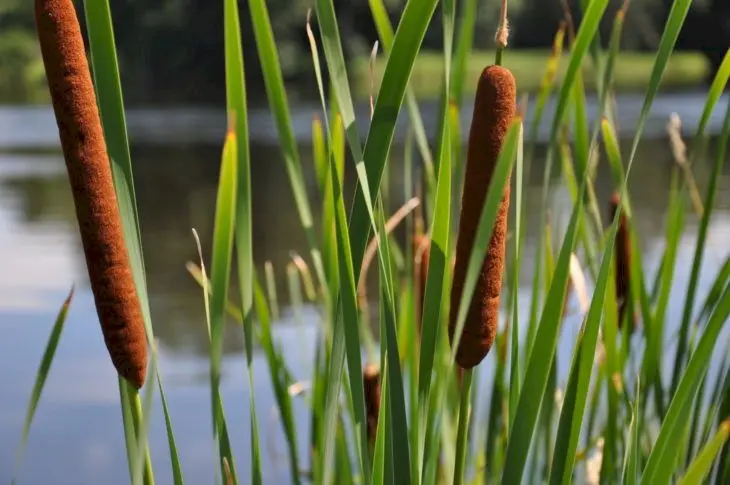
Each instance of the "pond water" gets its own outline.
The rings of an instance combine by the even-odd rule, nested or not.
[[[10,482],[28,399],[56,312],[73,284],[76,290],[55,361],[32,427],[20,483],[89,484],[118,484],[129,483],[115,376],[104,347],[88,283],[66,174],[52,112],[48,107],[0,109],[0,385],[0,483]],[[213,466],[206,353],[207,345],[202,293],[185,269],[186,262],[198,260],[191,227],[200,233],[204,254],[210,253],[215,195],[225,114],[220,110],[179,109],[173,110],[131,110],[128,118],[153,320],[162,351],[160,364],[187,483],[212,483]],[[282,313],[274,330],[296,379],[307,380],[311,369],[318,313],[313,307],[291,308],[285,270],[293,250],[306,258],[307,248],[294,205],[272,122],[265,112],[252,112],[252,140],[254,258],[258,269],[268,260],[274,265]],[[630,184],[648,277],[653,276],[664,248],[664,222],[672,157],[663,131],[671,111],[681,115],[688,135],[694,129],[705,98],[699,94],[661,95],[655,103],[647,128],[648,138],[640,145]],[[234,331],[226,339],[222,386],[239,474],[248,469],[248,390],[240,335]],[[254,360],[256,404],[260,421],[266,484],[288,483],[288,465],[265,360],[258,350]],[[729,253],[730,225],[730,166],[725,162],[701,274],[699,294],[703,295]],[[679,316],[696,240],[697,218],[689,216],[680,247],[670,306],[669,335]],[[161,410],[157,404],[152,419],[150,441],[159,484],[170,483],[166,438]],[[300,106],[295,110],[294,131],[304,147],[301,151],[310,193],[316,190],[307,141],[314,107]],[[403,123],[400,119],[390,177],[392,210],[404,200],[402,160]],[[626,152],[642,102],[639,97],[620,96],[617,101]],[[566,223],[571,201],[557,173],[551,181],[550,209],[559,228]],[[529,215],[541,209],[541,167],[537,164],[524,192]],[[568,356],[582,317],[575,313],[565,325],[560,345]],[[307,404],[300,399],[295,405],[302,451],[308,436]],[[605,163],[601,163],[597,181],[597,197],[605,202],[611,190],[611,179]],[[696,161],[694,172],[702,194],[708,182],[710,157]],[[524,280],[529,281],[536,236],[529,219]],[[729,99],[724,96],[709,126],[716,134]],[[433,132],[434,106],[423,105],[428,132]],[[524,312],[530,297],[526,287],[520,295]],[[348,188],[352,192],[352,170],[348,171]],[[717,345],[727,350],[726,338]]]

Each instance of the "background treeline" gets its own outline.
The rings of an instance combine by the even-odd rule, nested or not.
[[[129,104],[220,104],[224,99],[223,39],[221,34],[222,2],[207,0],[116,0],[111,2],[116,31],[125,96]],[[33,19],[33,0],[0,0],[0,103],[41,102],[47,97]],[[292,86],[292,93],[312,93],[313,77],[305,29],[306,9],[313,7],[313,0],[268,0],[268,4],[286,79]],[[581,5],[588,0],[510,0],[511,48],[548,49],[567,5],[576,24],[580,22]],[[694,0],[677,48],[701,51],[709,61],[709,77],[713,74],[730,42],[730,0]],[[671,0],[631,0],[623,36],[624,50],[654,51],[671,5]],[[367,0],[339,0],[335,3],[346,54],[350,59],[367,56],[377,36]],[[240,1],[245,57],[250,92],[254,93],[263,89],[246,0]],[[475,49],[491,48],[499,5],[498,0],[480,0],[475,42]],[[424,44],[424,49],[442,49],[440,19],[438,11]],[[602,40],[607,39],[614,14],[624,0],[612,0],[602,26]],[[406,0],[386,0],[394,26]],[[252,103],[264,97],[252,97]]]

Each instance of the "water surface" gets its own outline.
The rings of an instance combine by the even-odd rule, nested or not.
[[[108,483],[112,485],[128,483],[116,380],[99,330],[76,225],[71,196],[51,110],[44,108],[0,108],[0,384],[0,482],[9,482],[27,401],[56,312],[73,284],[76,291],[54,366],[32,427],[21,483],[87,484]],[[201,292],[184,267],[187,261],[198,261],[191,227],[200,233],[204,254],[209,255],[224,116],[222,110],[131,110],[129,120],[137,193],[153,320],[162,351],[161,367],[187,483],[211,483],[213,466],[207,375],[205,319]],[[260,271],[268,260],[275,268],[282,315],[275,328],[290,367],[298,379],[308,380],[319,316],[315,308],[291,309],[285,270],[293,251],[309,257],[271,120],[264,112],[252,113],[252,157],[254,260]],[[702,108],[703,96],[691,94],[659,97],[646,130],[653,137],[641,143],[631,178],[631,189],[648,277],[653,276],[664,248],[664,223],[672,158],[663,131],[669,114],[677,110],[688,127],[694,127]],[[232,327],[225,341],[223,391],[238,469],[245,475],[248,465],[248,392],[240,331]],[[265,361],[257,349],[254,363],[257,406],[262,436],[265,483],[288,483],[288,466]],[[724,165],[700,279],[699,296],[711,285],[716,271],[728,256],[727,242],[730,238],[730,166]],[[669,311],[669,334],[681,311],[696,238],[697,218],[689,216],[680,247]],[[160,406],[155,407],[150,438],[159,484],[170,483],[166,438]],[[555,226],[560,230],[568,220],[571,201],[556,170],[549,204]],[[390,162],[391,210],[404,201],[401,128]],[[628,96],[619,98],[621,133],[630,137],[641,101]],[[529,215],[543,209],[540,191],[542,172],[539,162],[524,191]],[[302,106],[295,111],[294,130],[301,143],[306,144],[315,107]],[[560,350],[569,353],[581,320],[576,300],[571,299],[572,316],[566,321]],[[524,281],[529,281],[536,238],[533,216],[526,224],[528,228]],[[302,399],[295,401],[303,457],[308,434],[307,406]],[[606,201],[612,189],[610,174],[602,161],[597,180],[597,199]],[[696,160],[695,176],[703,194],[710,171],[710,158]],[[316,201],[310,150],[305,146],[301,151],[310,193]],[[716,132],[728,97],[724,97],[709,127]],[[433,127],[433,106],[423,106],[427,127]],[[521,313],[528,310],[529,294],[525,288],[520,295]],[[348,171],[348,193],[352,193],[352,169]],[[483,366],[489,369],[493,363],[488,358]],[[562,369],[568,358],[559,360]]]

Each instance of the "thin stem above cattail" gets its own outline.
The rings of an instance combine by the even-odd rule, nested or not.
[[[497,50],[496,52],[495,65],[502,65],[502,60],[503,52],[507,45],[509,36],[509,27],[507,13],[508,0],[501,0],[500,22],[499,23],[498,28],[495,34],[495,42]]]
[[[479,79],[470,131],[456,253],[456,261],[452,288],[449,324],[449,336],[453,344],[459,307],[471,254],[483,206],[503,142],[516,110],[516,85],[514,77],[508,69],[493,65],[484,69]],[[496,333],[504,264],[510,189],[509,180],[501,199],[491,237],[471,301],[456,354],[456,361],[463,367],[468,369],[479,364],[492,347]]]
[[[117,372],[137,388],[143,386],[146,376],[147,346],[142,315],[123,234],[123,229],[112,178],[111,169],[79,24],[72,0],[35,0],[35,18],[40,46],[70,183],[92,290],[105,342]]]

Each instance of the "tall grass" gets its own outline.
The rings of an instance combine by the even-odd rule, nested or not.
[[[730,133],[730,106],[727,111],[706,193],[676,348],[673,344],[668,302],[678,264],[677,245],[690,217],[687,169],[707,150],[705,127],[730,76],[730,51],[710,88],[689,152],[689,167],[673,167],[663,263],[652,279],[644,267],[635,211],[627,188],[646,121],[691,2],[675,0],[663,31],[629,154],[620,152],[611,104],[613,66],[619,56],[626,4],[616,15],[608,50],[603,50],[596,37],[608,0],[585,0],[578,30],[567,32],[569,63],[560,87],[552,85],[566,30],[561,25],[526,137],[522,124],[523,108],[510,126],[492,178],[468,263],[455,340],[459,337],[506,183],[512,183],[510,234],[502,317],[493,349],[477,369],[461,374],[446,332],[457,227],[451,209],[461,198],[465,154],[458,114],[472,109],[461,93],[478,80],[465,77],[479,1],[408,0],[394,31],[381,0],[369,1],[387,61],[364,142],[358,130],[337,21],[335,1],[316,0],[310,31],[312,58],[322,106],[313,123],[314,167],[303,166],[291,127],[291,118],[267,6],[263,0],[248,1],[256,46],[287,172],[311,258],[290,274],[293,282],[302,275],[322,316],[307,402],[311,413],[308,449],[300,449],[289,365],[275,342],[271,316],[279,314],[271,266],[267,264],[264,286],[252,260],[251,164],[264,162],[249,158],[246,81],[237,1],[226,0],[221,26],[225,41],[228,134],[224,133],[210,277],[202,264],[188,263],[188,269],[200,285],[210,332],[210,380],[212,427],[218,480],[224,483],[269,483],[260,448],[252,354],[254,344],[263,348],[287,444],[291,483],[357,484],[513,483],[730,483],[729,433],[730,359],[727,342],[718,339],[730,320],[730,259],[717,274],[711,289],[703,296],[697,284]],[[155,342],[149,312],[137,209],[108,0],[84,2],[97,92],[137,287],[142,298],[149,342]],[[131,481],[153,483],[155,472],[184,483],[160,373],[153,364],[154,378],[147,382],[143,406],[135,390],[119,381]],[[427,191],[420,202],[430,243],[423,309],[417,310],[411,240],[402,247],[386,228],[385,187],[397,114],[407,112],[420,159],[407,147],[405,180],[422,173]],[[522,278],[526,224],[523,183],[536,165],[534,147],[546,100],[557,90],[557,104],[551,119],[542,200],[547,202],[555,162],[572,197],[571,217],[563,232],[547,216],[546,202],[534,230],[539,236],[531,279]],[[251,413],[249,430],[228,429],[219,389],[222,328],[230,318],[244,329]],[[408,80],[428,27],[444,29],[444,74],[437,132],[430,145]],[[151,399],[155,386],[161,394],[172,466],[170,471],[152,469],[146,442]],[[632,250],[626,322],[621,325],[614,279],[614,249],[620,214],[624,212]],[[567,290],[590,293],[571,355],[557,351]],[[604,222],[594,187],[597,163],[610,165],[614,190],[621,195],[615,218]],[[357,291],[367,245],[374,243],[378,272],[376,308]],[[591,61],[600,95],[598,117],[591,125],[586,118],[583,66]],[[60,315],[33,394],[23,444],[63,325]],[[367,405],[362,375],[367,364],[371,386],[373,363],[378,368],[379,406]],[[353,171],[358,183],[353,201],[344,201],[343,175]],[[231,450],[229,437],[235,433],[249,433],[249,450]],[[368,437],[368,409],[380,409],[374,436]],[[251,453],[250,470],[235,467],[235,453]],[[228,300],[231,272],[238,278],[240,298]],[[303,173],[316,169],[316,192],[307,190]],[[517,292],[529,288],[531,307],[519,308]],[[321,209],[323,233],[315,233],[313,207]],[[673,368],[669,379],[661,372],[670,352]],[[570,363],[567,376],[557,375],[557,361]],[[380,340],[373,345],[371,318],[378,323]],[[432,25],[438,8],[442,25]],[[332,85],[322,85],[326,68]],[[585,289],[586,274],[594,284]]]

